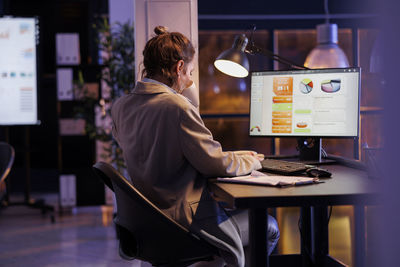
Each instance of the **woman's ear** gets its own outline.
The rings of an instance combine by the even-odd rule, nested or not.
[[[178,76],[183,70],[184,68],[184,62],[183,60],[179,60],[176,65],[176,70]]]

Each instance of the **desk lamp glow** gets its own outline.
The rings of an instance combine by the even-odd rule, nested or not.
[[[287,59],[281,57],[265,49],[255,46],[252,40],[249,45],[248,38],[243,34],[241,35],[237,35],[233,44],[232,48],[229,49],[221,53],[214,62],[214,66],[219,70],[227,75],[240,78],[247,77],[249,73],[249,62],[246,54],[254,55],[258,54],[266,56],[272,59],[289,66],[294,69],[308,69],[305,67],[297,64]]]
[[[237,35],[234,42],[233,47],[221,53],[217,58],[214,63],[215,67],[222,72],[230,76],[236,77],[240,78],[247,77],[249,72],[249,62],[247,57],[245,54],[245,49],[248,43],[248,40],[244,34],[242,35]]]

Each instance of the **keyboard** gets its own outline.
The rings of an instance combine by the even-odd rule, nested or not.
[[[261,163],[262,167],[262,171],[263,171],[284,175],[298,175],[302,174],[308,169],[313,167],[315,166],[310,165],[302,164],[304,163],[286,161],[282,160],[270,159],[264,159]]]

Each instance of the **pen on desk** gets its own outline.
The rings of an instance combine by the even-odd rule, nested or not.
[[[303,185],[315,183],[321,183],[321,182],[318,178],[314,178],[316,179],[305,181],[301,181],[295,182],[295,185]]]
[[[294,185],[299,186],[297,185],[302,185],[311,184],[315,182],[313,181],[297,181],[299,182],[295,182]]]

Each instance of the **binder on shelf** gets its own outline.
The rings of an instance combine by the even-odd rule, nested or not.
[[[56,33],[56,59],[57,65],[80,65],[80,60],[79,33]]]
[[[58,68],[57,71],[57,96],[59,101],[68,100],[73,100],[74,96],[73,95],[73,70],[70,68]]]
[[[72,207],[76,206],[76,176],[71,174],[63,174],[65,175],[60,175],[60,181],[59,185],[60,185],[59,191],[60,193],[60,203],[61,207]]]

